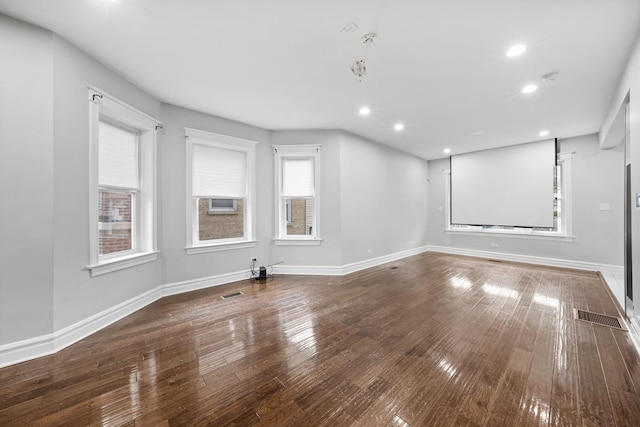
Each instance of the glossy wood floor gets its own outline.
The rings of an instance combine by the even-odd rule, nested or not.
[[[640,426],[640,359],[626,333],[572,319],[574,307],[612,315],[619,315],[597,274],[428,253],[342,277],[307,277],[279,276],[266,283],[242,282],[163,299],[57,354],[0,370],[0,426],[111,425],[115,426],[244,425],[275,426],[356,426],[485,425],[492,426],[557,425]],[[245,294],[225,301],[220,296],[238,291]]]

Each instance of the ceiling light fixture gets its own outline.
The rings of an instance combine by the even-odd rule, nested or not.
[[[353,75],[360,83],[367,74],[367,68],[365,63],[365,59],[360,59],[354,61],[350,68]],[[375,33],[368,33],[362,37],[361,41],[365,46],[365,51],[363,55],[366,59],[371,44],[377,36]]]
[[[507,52],[507,56],[510,57],[515,57],[520,55],[526,51],[526,46],[521,44],[519,44],[511,47]]]
[[[356,60],[352,65],[351,67],[351,71],[354,77],[360,82],[362,82],[362,81],[366,75],[366,65],[364,60]]]
[[[362,116],[366,116],[370,114],[370,109],[367,107],[361,107],[359,111],[359,114]]]
[[[538,88],[536,85],[531,84],[524,87],[521,92],[525,94],[527,94],[535,92]]]
[[[539,136],[544,137],[549,135],[549,131],[545,130],[543,130],[539,132]]]
[[[442,151],[446,154],[447,154],[451,153],[451,149],[447,148],[446,148]]]
[[[402,131],[404,129],[404,125],[402,123],[398,123],[394,125],[394,129],[397,131]]]

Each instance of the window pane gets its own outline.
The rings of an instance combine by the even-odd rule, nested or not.
[[[307,199],[285,199],[285,208],[288,215],[286,227],[286,234],[290,236],[295,235],[313,235],[313,199],[309,198]]]
[[[220,199],[196,198],[198,207],[198,223],[199,231],[198,236],[200,241],[244,237],[245,233],[244,208],[244,199]]]
[[[99,213],[99,254],[104,255],[133,249],[132,240],[132,209],[134,202],[134,194],[129,192],[100,191],[98,207]]]
[[[235,199],[209,199],[209,211],[223,212],[236,211],[237,209],[237,203]]]

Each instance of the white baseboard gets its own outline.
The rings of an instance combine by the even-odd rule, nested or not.
[[[485,251],[439,246],[433,246],[429,245],[428,251],[469,256],[518,262],[542,265],[592,271],[611,271],[615,273],[622,271],[623,267],[615,265],[595,263],[571,260],[534,256]]]
[[[439,246],[428,246],[429,251],[468,256],[495,259],[541,265],[574,269],[601,272],[609,289],[618,301],[621,307],[624,307],[624,267],[615,265],[586,262],[543,257],[494,252]]]
[[[629,330],[629,335],[631,338],[631,340],[635,346],[639,354],[640,352],[640,324],[636,320],[636,318],[629,320],[625,319]]]
[[[133,313],[163,297],[234,282],[247,279],[247,273],[243,271],[169,284],[159,286],[149,291],[57,331],[55,333],[0,346],[0,368],[52,354],[65,348]]]
[[[55,351],[54,343],[52,335],[47,335],[11,343],[0,346],[0,368],[7,366],[34,359],[54,353]]]
[[[365,260],[359,261],[341,266],[309,266],[287,265],[274,265],[273,274],[294,275],[316,275],[339,276],[348,274],[390,262],[411,256],[426,252],[429,248],[426,246],[416,248]]]
[[[162,285],[147,292],[50,334],[0,346],[0,368],[54,353],[102,329],[163,297],[248,279],[247,272],[241,271]],[[424,246],[412,249],[352,263],[341,266],[309,266],[275,265],[273,274],[300,275],[321,275],[336,276],[348,274],[429,251],[496,259],[594,271],[601,271],[613,293],[617,299],[620,292],[619,286],[624,282],[618,280],[623,267],[617,266],[547,258],[518,255],[436,246]],[[640,341],[640,337],[634,337],[637,346]]]
[[[247,271],[228,273],[197,279],[190,280],[164,285],[160,287],[162,290],[162,297],[184,293],[235,282],[245,280],[250,278]]]

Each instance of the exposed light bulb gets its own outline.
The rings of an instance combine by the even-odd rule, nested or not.
[[[362,82],[367,73],[366,70],[365,60],[357,60],[352,64],[351,69],[352,73],[355,78],[360,82]]]
[[[525,94],[527,94],[535,92],[538,88],[536,85],[531,84],[524,87],[521,92]]]
[[[404,129],[404,125],[402,123],[399,123],[395,124],[394,128],[396,131],[400,131]]]
[[[370,114],[370,109],[367,107],[363,107],[359,109],[359,114],[363,116],[366,116]]]

